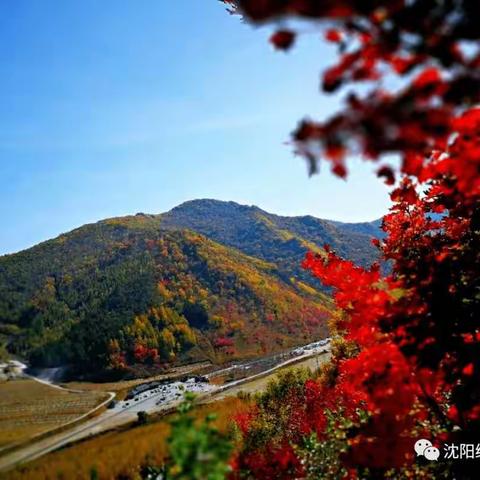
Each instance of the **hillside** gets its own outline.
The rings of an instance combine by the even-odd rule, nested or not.
[[[316,288],[321,288],[318,282],[300,267],[307,250],[320,251],[326,243],[341,256],[363,266],[368,266],[377,260],[377,252],[371,243],[371,237],[381,237],[383,233],[380,229],[380,220],[369,223],[344,223],[319,219],[312,216],[284,217],[268,213],[257,207],[240,205],[234,202],[224,202],[216,200],[195,200],[184,203],[161,216],[161,228],[187,228],[202,234],[215,241],[237,249],[246,254],[274,263],[278,268],[278,275],[287,282],[293,276]]]
[[[208,359],[218,362],[268,353],[306,342],[327,335],[326,322],[333,312],[327,295],[311,288],[314,283],[298,266],[307,249],[319,251],[326,241],[344,255],[361,262],[369,262],[375,256],[368,235],[343,229],[330,222],[309,217],[287,218],[269,214],[255,207],[206,200],[186,203],[163,215],[138,215],[111,219],[85,226],[17,254],[0,257],[0,334],[7,339],[9,351],[26,357],[36,366],[73,365],[79,371],[124,371],[134,367],[136,372],[172,363]]]

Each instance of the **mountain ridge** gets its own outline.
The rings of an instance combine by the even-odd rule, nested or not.
[[[235,201],[227,201],[210,198],[201,198],[199,199],[187,200],[165,212],[161,213],[148,213],[140,212],[118,216],[110,217],[85,223],[78,227],[74,227],[70,230],[58,234],[52,237],[39,242],[16,251],[0,254],[0,259],[9,256],[25,251],[38,246],[46,242],[51,241],[89,225],[94,225],[116,219],[131,218],[142,216],[153,218],[159,218],[178,209],[199,203],[210,202],[222,204],[229,204],[247,209],[257,210],[272,216],[285,219],[312,219],[332,224],[348,231],[359,231],[364,227],[369,234],[383,236],[381,229],[381,219],[369,221],[355,222],[346,222],[329,219],[320,218],[310,214],[304,215],[283,215],[269,212],[255,205],[242,204]]]
[[[159,216],[162,228],[189,228],[221,243],[237,249],[247,254],[256,256],[268,261],[280,262],[284,276],[291,272],[315,288],[320,287],[319,283],[300,267],[307,249],[318,253],[326,243],[341,256],[352,260],[359,265],[368,266],[378,260],[378,254],[371,244],[371,239],[375,236],[382,237],[379,220],[372,222],[353,224],[320,219],[309,215],[287,217],[269,213],[255,206],[241,205],[235,202],[226,202],[205,199],[186,202]],[[234,215],[235,221],[231,221]]]

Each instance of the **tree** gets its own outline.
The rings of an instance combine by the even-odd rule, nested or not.
[[[221,433],[211,424],[215,419],[214,415],[210,415],[200,422],[195,422],[195,418],[191,412],[193,405],[194,395],[188,392],[178,410],[178,416],[171,423],[172,430],[168,441],[170,458],[166,471],[166,478],[184,480],[223,480],[231,470],[228,463],[233,446],[228,436]]]
[[[137,412],[137,422],[139,425],[143,425],[147,424],[149,420],[149,416],[147,412],[145,411],[141,411]]]
[[[416,175],[418,165],[435,148],[444,149],[451,131],[453,114],[460,108],[478,103],[480,96],[480,57],[476,19],[480,13],[480,5],[474,0],[420,0],[370,1],[362,2],[355,0],[331,1],[303,0],[226,0],[234,12],[240,13],[253,22],[262,23],[273,20],[285,21],[300,18],[331,26],[324,31],[326,40],[338,45],[339,62],[324,72],[322,85],[324,92],[331,93],[349,84],[361,82],[372,82],[374,86],[363,98],[351,91],[346,97],[346,109],[325,122],[301,121],[292,138],[298,150],[309,161],[311,172],[317,171],[318,161],[322,158],[330,161],[334,172],[343,178],[347,173],[345,162],[347,152],[359,150],[372,160],[378,160],[381,154],[399,151],[403,155],[402,173]],[[270,38],[276,48],[289,50],[294,44],[295,32],[283,27]],[[406,78],[406,86],[398,91],[389,91],[378,81],[390,74]],[[391,169],[382,166],[377,172],[391,182]]]
[[[429,438],[440,447],[442,443],[475,443],[480,427],[480,118],[480,69],[479,30],[474,25],[480,14],[480,4],[472,0],[325,1],[311,0],[227,1],[234,11],[257,23],[281,19],[283,27],[270,38],[275,47],[284,50],[293,47],[297,34],[283,25],[295,18],[314,20],[325,26],[324,38],[338,46],[340,61],[324,73],[322,87],[327,94],[355,82],[372,82],[371,92],[361,98],[354,90],[347,95],[345,110],[325,121],[302,120],[292,136],[297,152],[307,159],[311,173],[317,172],[320,159],[329,161],[335,175],[347,178],[347,154],[360,152],[367,160],[382,161],[376,174],[392,187],[393,208],[383,221],[386,239],[376,242],[385,259],[392,263],[392,273],[384,277],[377,265],[367,270],[343,260],[327,248],[327,257],[309,253],[303,265],[334,291],[335,302],[345,314],[335,327],[344,338],[333,350],[333,362],[318,380],[305,383],[303,410],[309,412],[300,442],[297,430],[284,432],[284,442],[295,447],[293,454],[303,461],[306,476],[320,461],[319,452],[329,451],[327,446],[340,439],[344,441],[331,463],[340,461],[345,474],[352,478],[394,475],[452,476],[471,479],[473,461],[422,467],[414,463],[413,445],[418,438]],[[388,91],[381,80],[389,76],[400,76],[402,88]],[[384,154],[397,153],[401,160],[398,170],[383,162]],[[250,472],[260,478],[260,468]]]

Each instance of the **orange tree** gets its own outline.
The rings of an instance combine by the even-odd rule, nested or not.
[[[226,2],[231,10],[256,23],[277,21],[283,26],[270,37],[275,48],[286,50],[294,46],[297,34],[288,22],[298,19],[314,21],[322,29],[325,40],[338,45],[339,61],[323,73],[323,91],[329,93],[351,84],[344,109],[326,121],[302,120],[292,135],[296,151],[307,159],[311,173],[316,172],[320,160],[330,162],[333,173],[341,177],[348,177],[348,154],[357,153],[378,164],[377,175],[392,187],[392,209],[383,219],[384,239],[375,243],[392,266],[391,273],[385,276],[376,265],[367,270],[342,259],[327,248],[327,256],[308,255],[303,265],[332,289],[343,316],[336,327],[345,339],[335,348],[332,363],[317,380],[308,380],[285,398],[294,403],[281,435],[267,436],[261,418],[275,418],[275,409],[285,408],[286,399],[277,407],[259,405],[250,416],[239,421],[246,445],[234,462],[238,476],[265,478],[319,478],[409,476],[475,478],[471,472],[480,455],[480,446],[472,458],[448,460],[443,453],[439,462],[429,462],[423,457],[415,458],[413,446],[418,438],[429,438],[439,449],[445,444],[480,444],[480,110],[480,62],[479,35],[480,2],[476,0],[242,0]],[[399,76],[402,87],[389,90],[381,80],[388,76]],[[371,90],[361,97],[352,86],[358,82],[370,82]],[[384,161],[386,153],[400,156],[399,168],[393,168]]]

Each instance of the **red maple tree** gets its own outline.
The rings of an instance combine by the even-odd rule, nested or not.
[[[234,11],[257,23],[281,20],[282,27],[270,39],[279,50],[293,47],[296,33],[285,27],[287,20],[302,18],[325,25],[324,39],[338,46],[339,62],[325,71],[322,86],[326,93],[357,82],[371,82],[371,91],[362,97],[353,90],[347,94],[345,109],[326,121],[302,120],[292,135],[296,151],[306,158],[313,174],[321,160],[329,161],[334,174],[346,178],[348,154],[361,153],[366,159],[381,162],[376,174],[392,187],[393,206],[382,222],[386,237],[375,243],[391,266],[391,273],[383,276],[378,265],[366,270],[342,259],[326,247],[326,257],[308,253],[303,266],[334,290],[334,298],[343,315],[336,327],[352,347],[347,354],[335,350],[328,378],[307,381],[302,394],[295,396],[291,419],[292,427],[271,449],[272,455],[265,455],[265,450],[244,450],[235,463],[258,478],[296,478],[307,475],[305,463],[298,462],[298,438],[314,433],[320,441],[330,434],[328,415],[346,420],[346,450],[338,453],[346,475],[353,478],[365,475],[381,478],[391,469],[410,468],[414,461],[413,443],[423,436],[437,442],[478,443],[480,426],[480,108],[475,107],[480,98],[479,2],[472,0],[397,0],[387,1],[343,0],[240,0],[227,2]],[[469,478],[475,460],[449,464],[449,472],[460,478]],[[401,77],[402,88],[389,91],[379,80],[391,75]],[[383,162],[384,155],[393,153],[401,157],[398,170]],[[244,435],[248,437],[250,429],[243,423]]]

